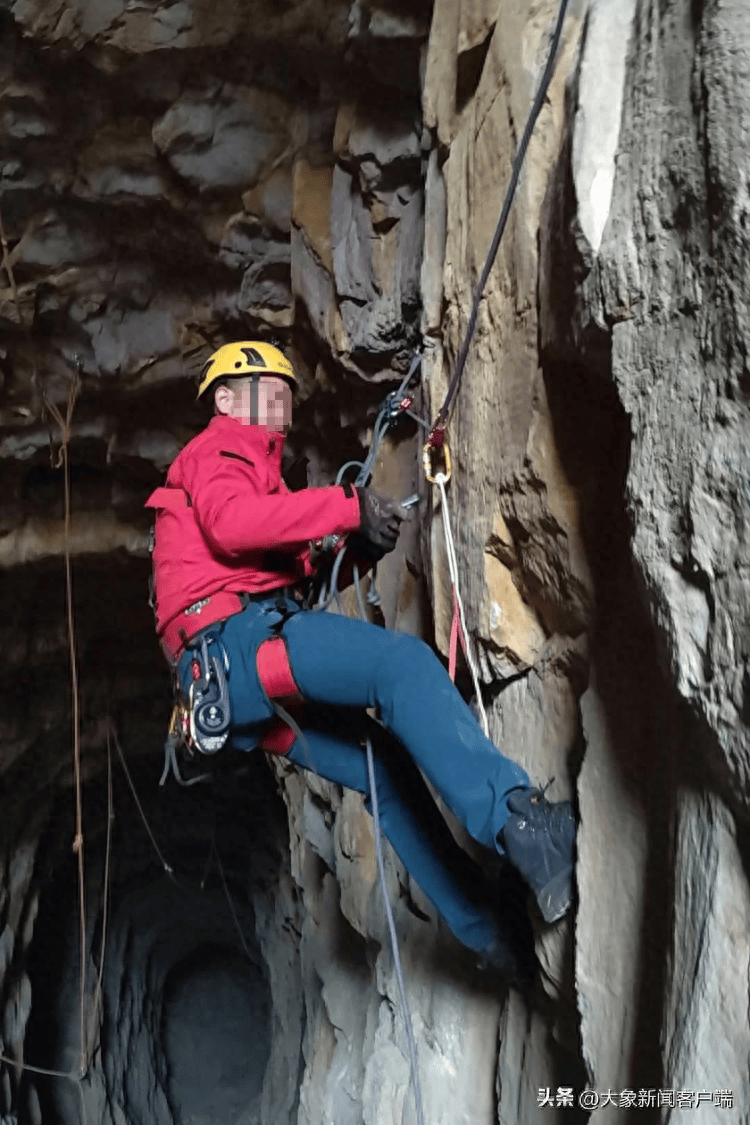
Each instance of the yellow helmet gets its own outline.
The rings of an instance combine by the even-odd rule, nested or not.
[[[198,399],[202,396],[206,390],[220,378],[239,377],[251,375],[277,375],[287,380],[295,391],[298,386],[298,381],[291,363],[278,348],[268,343],[260,341],[243,341],[223,345],[204,363],[199,379]]]

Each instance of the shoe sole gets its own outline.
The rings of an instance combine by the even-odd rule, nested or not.
[[[545,922],[549,924],[556,922],[566,914],[572,905],[573,897],[573,866],[559,873],[540,890],[536,894],[536,899]]]

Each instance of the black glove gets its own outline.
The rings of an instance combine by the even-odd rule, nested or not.
[[[407,511],[394,499],[387,497],[371,488],[358,488],[361,518],[359,532],[370,544],[386,553],[394,549],[398,538],[401,522],[407,517]]]
[[[382,560],[387,552],[384,548],[376,546],[372,541],[366,538],[359,532],[351,532],[347,537],[347,545],[354,555],[359,559],[370,564],[374,564]]]

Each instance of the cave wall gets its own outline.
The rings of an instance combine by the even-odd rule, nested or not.
[[[578,870],[579,903],[572,937],[579,1048],[594,1089],[731,1088],[741,1106],[747,1097],[747,948],[746,811],[747,540],[746,529],[748,411],[743,338],[747,145],[737,138],[747,80],[746,6],[600,3],[572,8],[555,80],[531,145],[517,203],[487,289],[453,431],[460,554],[499,746],[520,755],[534,777],[576,787],[581,823]],[[436,5],[431,35],[434,82],[428,64],[424,111],[444,148],[443,177],[433,197],[445,196],[442,290],[446,305],[425,302],[426,330],[436,336],[431,381],[439,403],[498,211],[488,206],[498,153],[510,161],[540,69],[554,6],[513,7]],[[445,652],[451,608],[433,526],[433,575],[438,642]],[[508,1078],[508,1121],[534,1115],[535,1080],[518,1090],[516,1074]],[[532,1025],[521,1032],[523,1069],[554,1073]],[[571,982],[565,955],[546,938],[545,967],[565,995]],[[621,1120],[628,1106],[612,1104],[595,1109],[593,1120]],[[708,1121],[724,1112],[709,1099],[698,1110]],[[729,976],[744,983],[730,999]],[[462,74],[477,84],[468,100]],[[456,86],[439,81],[449,66]]]
[[[228,762],[246,781],[215,777],[208,788],[158,790],[169,690],[145,603],[148,522],[140,506],[176,452],[203,424],[190,377],[221,341],[271,331],[291,355],[304,387],[284,463],[293,488],[330,482],[339,464],[365,449],[379,402],[425,345],[415,413],[429,419],[441,404],[498,213],[510,163],[543,69],[558,5],[549,0],[383,3],[66,5],[10,0],[1,14],[3,224],[0,557],[7,598],[0,774],[0,1051],[15,1060],[74,1072],[80,1048],[68,670],[62,559],[65,541],[58,433],[44,401],[64,409],[76,363],[81,377],[69,437],[75,594],[82,690],[90,1071],[81,1088],[89,1121],[229,1119],[248,1125],[413,1125],[407,1046],[368,816],[360,797],[275,761]],[[455,467],[449,493],[466,609],[494,741],[556,797],[574,797],[580,820],[575,913],[551,930],[536,926],[537,985],[527,1000],[476,969],[388,847],[385,859],[418,1047],[425,1114],[434,1124],[547,1121],[671,1121],[677,1111],[657,1091],[702,1091],[700,1121],[749,1121],[747,776],[750,666],[748,611],[747,134],[748,0],[584,0],[570,5],[556,67],[485,297],[448,437]],[[378,577],[382,621],[448,648],[452,605],[439,502],[420,475],[420,430],[407,418],[382,448],[374,483],[398,496],[419,490],[423,501]],[[263,1082],[230,1105],[236,1072],[221,1082],[228,1100],[180,1106],[173,1079],[193,1048],[168,1024],[183,980],[220,994],[222,977],[194,976],[196,959],[230,975],[241,957],[256,975]],[[179,893],[152,847],[116,758],[113,902],[101,999],[96,999],[111,732],[120,735],[150,822],[181,883]],[[77,1085],[1,1066],[2,1123],[80,1121]],[[615,1091],[609,1105],[540,1105],[540,1090]],[[492,863],[443,807],[450,832],[492,874]]]
[[[663,1071],[675,1085],[727,1083],[746,1114],[748,1037],[745,980],[750,956],[745,927],[748,910],[747,865],[748,658],[747,511],[748,394],[743,339],[748,297],[746,282],[747,147],[736,134],[748,93],[747,11],[739,5],[639,5],[635,13],[610,218],[605,228],[597,266],[581,285],[593,318],[611,329],[611,371],[630,432],[630,453],[624,491],[635,577],[653,629],[658,663],[673,703],[658,718],[674,717],[666,730],[657,728],[658,744],[672,743],[674,757],[666,784],[673,813],[670,861],[665,887],[668,956],[663,971],[661,1043]],[[654,793],[653,816],[657,824],[663,801]]]

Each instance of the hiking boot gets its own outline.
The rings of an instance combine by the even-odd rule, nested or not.
[[[479,954],[476,963],[480,971],[497,976],[497,980],[527,996],[532,994],[537,964],[534,945],[534,934],[526,907],[527,888],[519,873],[506,861],[501,869],[493,887],[494,904],[493,909],[496,925],[496,937],[491,946]]]
[[[573,899],[573,874],[576,830],[571,802],[550,803],[540,789],[526,788],[514,791],[508,797],[509,818],[498,837],[510,861],[523,877],[533,891],[543,917],[548,924],[563,917],[570,907]]]
[[[488,978],[498,987],[511,988],[528,998],[533,994],[534,986],[536,961],[526,958],[520,962],[509,958],[503,942],[499,939],[492,947],[476,956],[476,967],[483,977]]]

